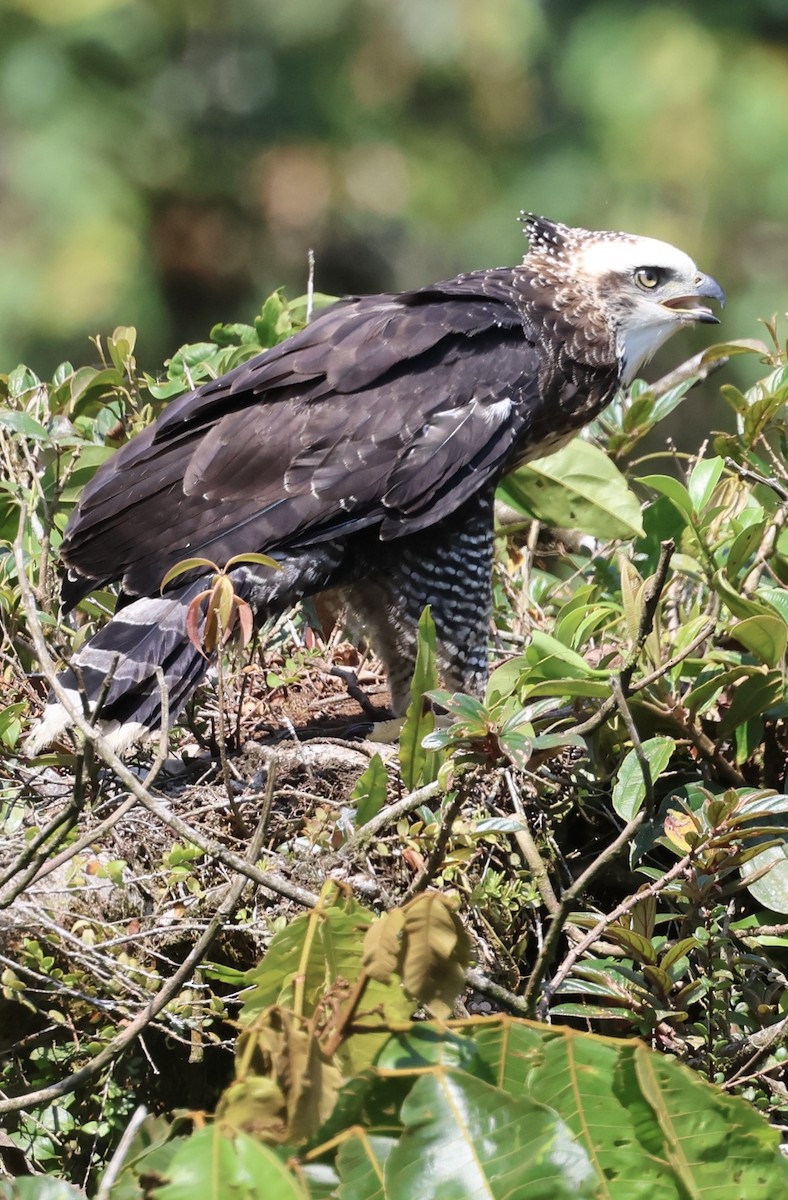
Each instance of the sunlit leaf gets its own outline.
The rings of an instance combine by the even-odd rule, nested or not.
[[[417,1080],[401,1111],[405,1132],[388,1156],[385,1169],[385,1194],[388,1200],[428,1200],[450,1195],[453,1200],[504,1200],[517,1194],[518,1200],[543,1200],[549,1194],[551,1200],[589,1200],[596,1195],[596,1174],[587,1153],[558,1115],[526,1096],[515,1097],[462,1071],[439,1069]]]
[[[758,658],[768,666],[775,667],[783,659],[788,641],[788,626],[781,616],[764,614],[747,618],[733,625],[730,629],[730,635],[740,642]]]
[[[615,811],[626,821],[632,820],[642,806],[647,794],[646,784],[640,759],[634,747],[626,755],[619,769],[612,795],[612,801]],[[645,740],[641,745],[642,754],[648,764],[652,787],[656,783],[668,764],[676,748],[674,740],[664,735]]]
[[[506,477],[498,489],[501,497],[516,510],[553,526],[569,528],[600,538],[632,538],[643,533],[639,502],[624,477],[606,453],[588,441],[577,438],[556,453],[526,464]]]

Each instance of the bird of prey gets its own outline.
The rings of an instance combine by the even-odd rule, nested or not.
[[[61,543],[64,605],[71,607],[94,588],[120,582],[117,614],[74,657],[61,679],[79,709],[85,693],[118,751],[160,727],[162,703],[156,668],[164,672],[171,718],[182,708],[210,665],[187,637],[185,619],[190,603],[206,586],[205,576],[160,587],[169,568],[198,555],[222,565],[235,555],[262,551],[281,563],[281,571],[250,564],[231,568],[233,585],[261,623],[307,597],[332,589],[360,620],[388,672],[394,712],[403,712],[414,663],[417,621],[429,603],[439,641],[439,666],[446,686],[478,694],[486,684],[495,486],[504,473],[526,460],[552,452],[596,416],[671,333],[697,322],[718,323],[706,300],[724,302],[724,292],[685,253],[659,240],[610,231],[593,232],[523,213],[529,251],[519,266],[476,271],[409,292],[351,298],[323,311],[300,333],[173,401],[158,420],[109,458],[84,490]],[[30,742],[33,751],[50,742],[69,724],[66,709],[53,697]]]

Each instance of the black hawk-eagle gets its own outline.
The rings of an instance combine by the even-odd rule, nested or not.
[[[280,561],[281,571],[248,564],[231,569],[235,588],[261,623],[302,599],[332,589],[360,620],[388,672],[394,711],[403,712],[414,662],[418,617],[429,603],[439,639],[439,664],[446,686],[479,694],[487,677],[494,491],[502,475],[518,463],[554,450],[592,419],[673,332],[697,322],[717,322],[706,300],[725,301],[721,287],[680,250],[652,238],[572,228],[534,215],[525,215],[529,250],[520,266],[476,271],[414,291],[351,298],[323,311],[290,339],[173,401],[159,419],[110,458],[84,490],[61,543],[64,605],[71,607],[94,588],[118,581],[121,593],[116,615],[74,657],[61,679],[80,709],[82,688],[92,706],[103,696],[100,717],[113,745],[120,750],[161,725],[161,693],[156,668],[162,669],[172,719],[181,709],[210,665],[188,638],[184,621],[190,603],[206,586],[205,577],[159,590],[163,577],[177,562],[199,555],[221,565],[242,553],[265,552]],[[67,713],[54,696],[30,743],[33,750],[51,742],[68,723]]]

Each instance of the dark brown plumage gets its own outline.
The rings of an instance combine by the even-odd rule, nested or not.
[[[266,551],[284,564],[281,573],[241,567],[232,576],[261,621],[305,596],[334,587],[365,622],[390,672],[395,709],[402,709],[413,662],[416,621],[423,605],[431,602],[442,647],[442,667],[450,685],[478,691],[485,679],[494,488],[501,475],[519,461],[552,450],[595,416],[643,360],[682,323],[717,320],[698,297],[723,298],[721,289],[682,253],[663,243],[618,234],[586,232],[529,216],[530,251],[521,266],[476,272],[412,292],[352,299],[327,310],[291,339],[173,402],[159,420],[116,454],[86,488],[63,539],[64,599],[71,606],[97,585],[119,580],[126,605],[76,658],[64,683],[76,691],[78,672],[91,698],[107,687],[102,715],[122,746],[158,723],[159,699],[153,671],[162,664],[169,687],[171,711],[176,712],[201,677],[205,665],[184,635],[184,608],[205,582],[159,594],[160,580],[173,564],[196,554],[220,563],[243,552]],[[65,724],[56,704],[33,740],[38,746]]]

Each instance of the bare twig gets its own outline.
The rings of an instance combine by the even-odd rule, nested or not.
[[[25,572],[22,549],[17,538],[14,549],[19,576],[20,593],[37,658],[54,694],[65,709],[71,722],[95,748],[99,755],[122,783],[146,808],[180,837],[192,843],[233,870],[242,874],[260,886],[308,907],[313,907],[317,902],[316,894],[291,883],[277,872],[264,872],[242,857],[230,851],[175,815],[166,804],[157,800],[114,752],[100,732],[72,702],[70,696],[60,682],[43,634],[34,598]]]
[[[161,1011],[178,993],[203,958],[216,935],[234,911],[249,880],[245,874],[238,874],[227,886],[224,896],[203,933],[178,969],[161,987],[145,1008],[97,1055],[82,1068],[54,1084],[17,1097],[0,1099],[0,1114],[17,1111],[47,1103],[71,1092],[94,1077],[130,1046]],[[248,850],[248,864],[252,864],[260,853],[264,831],[264,821],[260,820]]]
[[[548,929],[544,942],[528,981],[523,996],[530,1014],[534,1014],[536,997],[543,978],[550,965],[560,936],[577,899],[586,889],[592,880],[630,841],[645,820],[645,813],[642,809],[621,831],[617,837],[606,847],[563,893],[559,906]],[[584,937],[576,943],[573,953],[576,955],[583,952],[586,942],[590,945],[597,941],[605,926],[601,923],[590,942]]]
[[[407,794],[398,801],[384,808],[355,832],[342,847],[340,854],[343,858],[352,857],[377,836],[388,826],[395,823],[400,817],[413,811],[423,803],[432,800],[441,794],[443,790],[440,782],[436,780]]]
[[[148,1114],[148,1110],[141,1104],[135,1110],[102,1176],[101,1182],[96,1192],[95,1200],[109,1200],[112,1189],[122,1169],[130,1147]]]
[[[656,896],[674,879],[681,875],[692,863],[695,851],[686,855],[656,881],[629,897],[609,913],[602,917],[597,923],[566,955],[549,984],[545,988],[538,1004],[538,1014],[543,1019],[547,1016],[551,998],[569,974],[577,961],[604,933],[607,929],[649,896]],[[611,857],[610,850],[617,849],[628,840],[643,821],[644,815],[642,810],[605,852],[606,860]],[[571,891],[576,893],[570,898],[572,903],[579,889],[578,885],[583,879],[582,875],[562,900],[562,909]],[[598,867],[596,860],[592,865],[595,874]]]
[[[728,363],[729,359],[728,355],[723,354],[715,358],[708,357],[710,351],[701,351],[650,385],[649,389],[656,397],[660,397],[677,386],[696,376],[693,386],[703,381]]]

